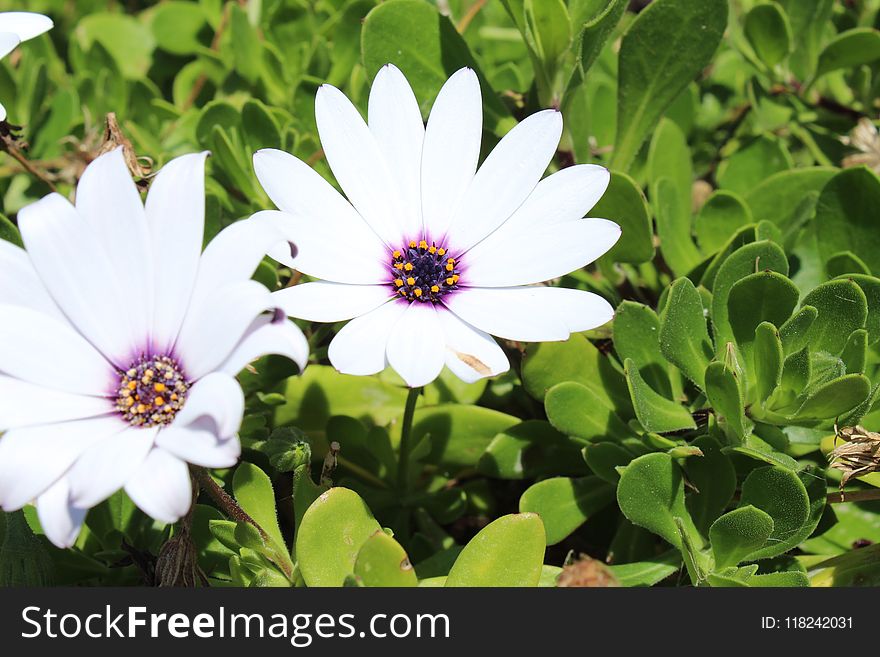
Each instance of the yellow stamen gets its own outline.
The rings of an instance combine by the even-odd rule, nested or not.
[[[418,297],[422,296],[422,290],[419,288],[415,288],[413,292],[414,292],[415,296]]]
[[[447,285],[453,285],[455,282],[453,278],[454,277],[447,277],[445,281]]]
[[[137,408],[136,409],[137,413],[143,413],[146,411],[147,407],[143,404],[138,404]]]
[[[452,276],[453,282],[453,283],[457,283],[460,277],[458,274]]]
[[[158,382],[154,384],[154,391],[159,393],[163,392],[167,389],[164,383]]]
[[[414,241],[410,241],[409,245],[411,248],[415,248],[417,245],[417,243],[413,240]]]
[[[431,288],[431,292],[433,293],[437,293],[439,292],[439,288],[437,285],[433,285]]]
[[[137,382],[135,381],[130,381],[127,385],[127,387],[131,390],[132,390],[136,389],[137,385]]]
[[[396,279],[394,282],[394,284],[398,287],[399,287],[403,286],[404,282],[402,279]]]
[[[127,397],[125,401],[125,405],[128,407],[131,407],[134,403],[135,400],[131,397]]]
[[[170,397],[172,401],[174,401],[178,400],[179,396],[175,393],[173,393]]]
[[[406,280],[407,285],[411,286],[414,285],[415,281],[416,280],[412,277],[408,277]]]
[[[404,269],[407,271],[411,271],[413,270],[413,266],[412,263],[407,263],[404,265]]]
[[[437,252],[440,256],[441,256],[445,255],[446,251],[444,248],[439,248]]]
[[[398,250],[394,250],[392,256],[396,259],[401,257],[401,252]]]
[[[421,240],[419,243],[419,248],[422,249],[427,249],[427,243],[425,240]]]
[[[398,293],[404,296],[408,293],[407,292],[406,290],[401,288]]]
[[[446,270],[451,272],[452,271],[454,270],[454,265],[452,264],[447,264],[446,266]]]
[[[454,258],[448,258],[447,262],[450,264],[455,264],[455,262],[456,262]]]
[[[394,265],[395,269],[400,270],[402,270],[404,267],[403,263],[397,263],[395,264]]]
[[[154,405],[158,407],[161,407],[165,405],[165,400],[161,397],[156,397],[154,401]]]
[[[429,249],[428,248],[429,253],[433,254],[436,253],[437,249],[436,247],[432,245]]]

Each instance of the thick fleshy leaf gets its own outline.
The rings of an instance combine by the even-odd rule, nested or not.
[[[661,433],[676,431],[683,429],[695,429],[696,425],[691,415],[684,406],[658,394],[642,378],[635,363],[628,358],[625,362],[626,378],[636,416],[641,424],[646,430]]]
[[[232,487],[235,498],[239,504],[264,530],[279,547],[285,547],[286,543],[278,525],[274,490],[270,479],[258,466],[245,462],[236,468],[233,478]]]
[[[532,512],[502,516],[483,528],[464,548],[454,563],[446,581],[446,587],[477,587],[482,586],[505,587],[535,587],[540,579],[546,542],[544,526],[539,516]]]
[[[358,552],[354,567],[354,573],[366,587],[415,587],[418,583],[415,571],[405,551],[396,540],[381,530],[377,530],[371,537],[366,540]]]
[[[719,421],[728,431],[733,440],[742,440],[745,436],[745,422],[743,392],[744,382],[741,382],[736,372],[723,363],[716,361],[711,363],[706,369],[705,378],[706,395]]]
[[[791,29],[786,15],[783,9],[777,4],[769,3],[753,7],[746,16],[743,30],[747,40],[761,61],[767,66],[771,68],[782,62],[793,49],[793,42]]]
[[[844,279],[836,279],[820,285],[807,294],[802,301],[802,305],[815,307],[819,314],[809,329],[808,343],[813,351],[821,350],[837,356],[842,350],[851,332],[865,327],[868,314],[867,299],[863,291],[855,282]]]
[[[773,533],[774,523],[770,515],[750,504],[738,508],[720,517],[712,524],[709,533],[716,569],[737,565],[741,561],[749,554],[762,547]]]
[[[699,244],[706,253],[718,252],[739,229],[753,222],[751,211],[739,195],[727,190],[717,190],[709,197],[701,208],[695,220],[695,230]]]
[[[666,358],[680,369],[682,373],[703,390],[706,367],[713,356],[713,346],[708,333],[703,302],[698,291],[689,279],[682,278],[675,281],[669,289],[669,296],[662,316],[659,334],[660,349]]]
[[[549,390],[545,398],[545,408],[550,423],[557,429],[567,435],[588,442],[603,440],[617,440],[631,436],[632,432],[614,411],[613,407],[587,387],[574,381],[559,383]]]
[[[614,222],[621,228],[621,237],[604,258],[610,261],[635,264],[650,261],[654,255],[652,228],[647,204],[643,192],[633,179],[623,172],[611,172],[610,181],[606,191],[588,214],[592,217],[601,217]]]
[[[731,460],[723,451],[718,441],[710,436],[701,436],[689,444],[703,452],[701,457],[685,459],[683,466],[688,480],[694,488],[686,498],[686,505],[696,526],[705,536],[710,524],[721,514],[730,502],[736,490],[737,482],[736,471]]]
[[[779,332],[774,325],[768,322],[763,322],[756,328],[753,350],[753,366],[752,370],[758,401],[763,402],[768,398],[781,383],[784,358],[783,344],[780,338]]]
[[[518,509],[523,513],[531,512],[539,515],[543,521],[548,545],[553,545],[563,540],[590,518],[594,514],[614,500],[614,487],[595,475],[578,479],[555,477],[543,480],[531,486],[521,495]]]
[[[620,304],[615,313],[613,332],[615,350],[621,360],[631,359],[639,369],[639,375],[657,392],[668,397],[672,395],[666,360],[661,352],[659,340],[660,336],[660,322],[654,310],[643,304],[625,300]]]
[[[304,514],[297,532],[296,543],[296,553],[300,571],[306,584],[310,586],[341,586],[348,575],[353,574],[359,550],[373,534],[381,529],[363,500],[354,492],[346,488],[334,487],[319,496]]]

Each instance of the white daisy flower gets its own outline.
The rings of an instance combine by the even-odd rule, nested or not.
[[[77,187],[75,206],[56,193],[20,210],[18,220],[26,251],[0,240],[0,432],[0,508],[16,510],[34,499],[42,526],[52,543],[66,547],[74,542],[87,510],[123,487],[134,502],[151,517],[170,524],[188,512],[192,499],[188,463],[208,467],[231,467],[241,454],[238,433],[245,401],[235,375],[251,360],[268,353],[284,354],[304,367],[308,348],[302,333],[278,311],[269,291],[250,277],[266,251],[281,238],[272,222],[249,219],[228,226],[203,250],[205,153],[185,155],[171,161],[154,177],[145,206],[127,170],[120,147],[89,164]]]
[[[37,13],[25,12],[0,12],[0,59],[6,56],[22,42],[36,37],[44,33],[53,27],[53,21],[48,17]],[[6,109],[0,103],[0,121],[5,120],[7,115]]]
[[[270,254],[282,263],[323,281],[301,284],[276,293],[276,303],[291,316],[321,322],[351,320],[330,343],[329,360],[340,372],[361,375],[375,374],[389,365],[413,388],[432,382],[445,366],[466,382],[509,370],[508,358],[490,335],[525,342],[566,340],[570,334],[599,326],[612,319],[613,309],[603,298],[589,292],[531,285],[553,279],[585,266],[609,250],[620,236],[619,226],[607,220],[582,218],[606,190],[610,174],[601,166],[577,164],[540,180],[555,152],[563,128],[559,111],[541,111],[525,119],[503,138],[477,169],[483,122],[479,80],[472,69],[460,69],[442,86],[425,127],[413,92],[400,70],[389,64],[378,72],[369,99],[369,124],[340,90],[325,84],[317,91],[316,122],[325,156],[348,201],[304,162],[279,150],[261,150],[253,156],[257,178],[280,211],[268,211],[288,235],[296,235],[299,250],[295,257],[278,249]]]

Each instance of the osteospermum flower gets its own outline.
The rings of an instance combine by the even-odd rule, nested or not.
[[[0,59],[6,56],[22,42],[36,37],[52,28],[53,24],[52,20],[46,16],[40,14],[28,12],[0,12]],[[0,121],[5,120],[7,115],[5,107],[0,103]]]
[[[159,521],[174,522],[189,510],[192,493],[187,463],[208,467],[231,467],[241,452],[237,435],[245,401],[235,376],[250,360],[267,353],[284,354],[304,366],[308,348],[302,333],[277,310],[268,290],[250,277],[267,249],[280,238],[276,228],[266,221],[245,220],[228,226],[203,251],[205,153],[186,155],[168,162],[155,177],[144,206],[125,165],[120,148],[92,161],[78,183],[75,206],[56,193],[20,210],[18,220],[26,251],[0,240],[0,432],[0,508],[16,510],[34,499],[43,530],[56,546],[72,545],[87,510],[122,487],[141,509]]]
[[[267,211],[301,247],[295,257],[280,249],[271,254],[281,262],[322,281],[301,284],[276,293],[277,304],[292,316],[325,323],[352,319],[335,337],[329,346],[329,359],[340,372],[363,375],[377,373],[390,364],[412,388],[426,384],[439,375],[444,365],[467,382],[508,370],[507,356],[490,335],[517,341],[557,341],[610,321],[614,311],[603,298],[585,291],[531,285],[553,279],[594,261],[617,241],[621,229],[609,220],[583,218],[608,186],[609,174],[603,167],[578,164],[541,179],[555,152],[563,128],[559,111],[541,111],[525,119],[505,136],[477,169],[483,121],[479,80],[472,69],[459,70],[442,86],[425,127],[415,96],[400,70],[389,64],[378,72],[369,99],[369,124],[339,90],[326,84],[317,91],[316,122],[325,156],[348,201],[302,161],[277,149],[256,152],[253,162],[261,184],[281,212]]]

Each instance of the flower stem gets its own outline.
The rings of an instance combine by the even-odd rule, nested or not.
[[[258,523],[238,505],[234,498],[215,482],[206,468],[191,466],[191,472],[203,491],[207,493],[212,499],[231,518],[237,522],[249,523],[257,529],[264,541],[269,541],[268,535]]]
[[[410,388],[408,394],[405,406],[399,446],[399,452],[397,476],[398,488],[400,492],[405,492],[408,484],[408,468],[410,455],[412,447],[411,440],[412,428],[416,403],[422,390],[421,388]]]

